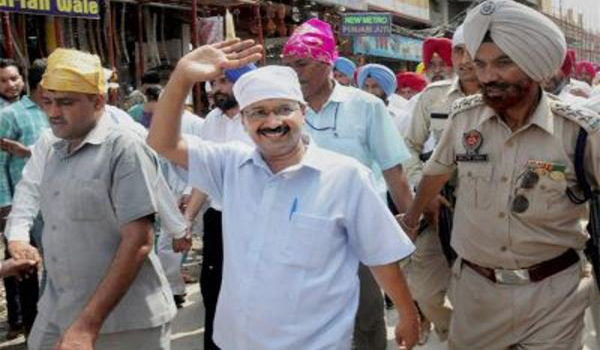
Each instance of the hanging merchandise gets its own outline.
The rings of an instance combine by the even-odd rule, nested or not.
[[[122,53],[126,63],[128,64],[130,63],[130,59],[127,48],[126,43],[126,25],[125,27],[126,11],[127,6],[124,2],[122,5],[122,9],[120,27],[119,34],[120,38],[121,52]],[[116,29],[113,25],[113,30],[117,30]]]
[[[84,21],[85,29],[86,27],[87,40],[89,44],[90,50],[89,52],[93,54],[98,54],[98,50],[96,46],[96,42],[95,38],[94,29],[91,22],[89,21]]]
[[[79,45],[78,50],[86,52],[90,52],[90,45],[87,38],[87,32],[85,28],[85,23],[83,19],[79,18],[77,20],[77,34]]]
[[[55,18],[53,17],[46,17],[45,25],[46,25],[45,37],[46,39],[46,52],[51,53],[58,47],[56,40],[56,32],[55,23],[54,25]]]
[[[21,40],[22,36],[18,35],[17,24],[16,20],[10,20],[10,26],[9,31],[10,29],[13,45],[13,47],[15,54],[16,61],[20,63],[22,67],[29,68],[29,62],[24,52],[26,52],[26,43]],[[15,19],[15,17],[12,18]]]
[[[277,27],[277,32],[279,37],[286,37],[287,35],[287,27],[285,23],[285,19],[287,11],[287,8],[285,4],[278,4],[276,9]]]
[[[226,10],[225,19],[225,38],[226,40],[235,39],[236,37],[235,28],[232,14],[230,13],[229,9]]]
[[[156,67],[160,65],[160,57],[157,57],[157,44],[155,38],[156,27],[157,23],[156,21],[156,17],[151,15],[150,10],[147,6],[143,10],[145,32],[146,38],[146,47],[145,54],[146,55],[151,67]]]
[[[155,12],[152,17],[151,43],[151,53],[153,54],[155,61],[156,65],[159,66],[161,65],[161,61],[158,42],[157,38],[158,22],[158,16]]]
[[[266,10],[266,18],[267,22],[264,28],[265,28],[265,35],[269,37],[270,37],[274,36],[277,30],[277,27],[273,19],[275,15],[275,11],[272,5],[273,4],[269,5],[271,6],[267,5]]]
[[[198,29],[199,45],[210,44],[220,41],[224,40],[223,25],[223,16],[212,16],[214,17],[199,18],[198,25]]]
[[[103,31],[101,29],[101,24],[99,20],[92,23],[91,23],[94,27],[95,37],[97,45],[98,54],[101,58],[102,62],[107,62],[108,58],[104,50],[105,46],[103,45],[102,36]]]
[[[165,36],[165,13],[164,8],[161,8],[160,32],[160,47],[162,50],[162,54],[167,64],[170,65],[170,61],[169,52]]]

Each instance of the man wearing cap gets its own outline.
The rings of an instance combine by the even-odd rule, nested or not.
[[[358,159],[364,165],[371,168],[382,197],[385,198],[386,187],[399,211],[404,212],[411,200],[412,194],[402,168],[402,162],[408,159],[409,155],[400,135],[395,127],[384,103],[378,98],[361,90],[343,86],[331,78],[333,65],[338,55],[335,38],[330,25],[317,19],[311,19],[298,27],[283,48],[283,62],[298,74],[307,108],[305,113],[306,131],[320,147]],[[361,303],[368,312],[360,313],[357,318],[355,340],[358,349],[385,350],[386,338],[383,299],[380,290],[366,267],[361,266],[359,273],[361,284]]]
[[[354,75],[356,70],[356,64],[348,58],[344,57],[338,57],[334,65],[333,76],[335,80],[339,83],[344,86],[353,86]]]
[[[137,347],[145,349],[169,349],[170,320],[174,317],[176,310],[171,299],[168,285],[153,249],[152,218],[156,211],[154,194],[158,178],[158,167],[155,159],[139,137],[110,122],[104,112],[105,91],[102,68],[98,56],[72,50],[58,49],[48,57],[48,68],[40,83],[43,88],[42,106],[47,115],[52,131],[57,138],[44,156],[43,177],[39,186],[41,210],[45,225],[42,237],[45,267],[48,274],[48,282],[39,304],[38,315],[28,340],[29,349],[117,349]],[[11,243],[21,237],[10,237]]]
[[[203,255],[202,268],[200,274],[200,284],[205,310],[205,317],[204,350],[219,349],[212,339],[214,319],[222,277],[223,259],[222,224],[222,207],[217,201],[210,201],[210,208],[207,209],[202,218],[204,226],[203,245]],[[238,103],[233,93],[233,85],[243,75],[257,68],[253,63],[239,68],[227,70],[211,82],[213,98],[217,107],[208,114],[200,133],[202,139],[218,143],[235,142],[240,142],[253,146],[254,144],[243,127]],[[186,219],[192,227],[207,198],[205,194],[193,188],[185,215]],[[191,236],[187,236],[188,243],[186,246],[191,246]]]
[[[16,142],[29,146],[33,145],[37,140],[42,132],[48,128],[48,122],[44,113],[41,109],[41,89],[38,85],[46,68],[46,60],[39,59],[34,61],[28,72],[28,77],[31,94],[22,98],[0,112],[0,149],[7,151],[7,145]],[[6,278],[4,282],[7,292],[9,309],[15,308],[25,328],[26,335],[30,332],[36,314],[39,291],[37,275],[33,274],[30,278],[19,281],[13,277]],[[0,204],[8,206],[1,209],[9,213],[15,188],[21,177],[27,158],[4,152],[0,159]],[[37,222],[31,233],[35,246],[40,246],[41,222]],[[19,322],[15,322],[12,309],[8,318],[11,326]],[[10,254],[7,250],[6,259],[11,258]],[[19,300],[10,299],[14,297]],[[12,296],[12,292],[17,294]]]
[[[456,172],[458,184],[451,244],[459,257],[453,265],[449,294],[454,307],[449,336],[449,349],[578,349],[582,348],[583,316],[587,305],[591,278],[583,277],[580,253],[589,237],[584,227],[590,214],[587,206],[573,203],[566,190],[578,192],[573,156],[581,128],[588,132],[584,165],[588,181],[597,189],[600,178],[600,120],[595,113],[554,100],[540,88],[540,83],[554,74],[562,64],[566,51],[565,37],[558,27],[544,15],[515,1],[488,0],[469,12],[463,24],[466,46],[474,62],[483,94],[461,99],[454,104],[449,121],[439,143],[426,167],[413,205],[401,222],[412,234],[427,203],[436,197],[444,184]]]
[[[423,61],[425,69],[425,74],[430,83],[453,78],[454,72],[452,58],[452,41],[446,38],[438,38],[430,37],[425,40],[422,47],[423,55]]]
[[[302,134],[304,99],[297,76],[291,68],[278,66],[264,67],[244,75],[235,84],[233,90],[241,111],[243,123],[257,148],[237,143],[218,144],[202,140],[189,142],[182,139],[178,129],[179,120],[171,118],[180,112],[185,95],[195,82],[216,78],[223,68],[233,68],[259,59],[262,48],[249,41],[239,43],[233,41],[200,47],[181,59],[160,101],[147,142],[162,155],[186,169],[191,185],[203,190],[223,205],[223,239],[224,255],[223,278],[215,319],[214,340],[223,349],[251,350],[308,349],[349,349],[359,290],[356,274],[359,259],[367,264],[395,303],[400,313],[400,322],[396,330],[397,341],[411,348],[416,341],[417,321],[407,288],[396,262],[411,251],[411,245],[402,234],[371,181],[367,169],[354,160],[322,149]]]
[[[456,72],[456,79],[439,81],[430,85],[418,96],[408,128],[405,133],[405,141],[410,151],[412,156],[406,167],[410,183],[415,187],[423,176],[423,166],[424,162],[439,141],[453,103],[460,98],[477,93],[479,86],[472,62],[465,48],[463,27],[459,25],[452,40],[452,58]],[[451,309],[444,303],[450,277],[450,269],[446,258],[443,252],[439,237],[438,222],[440,205],[449,205],[448,201],[440,195],[432,202],[427,215],[428,220],[426,228],[420,233],[416,240],[416,252],[410,259],[404,270],[406,272],[412,293],[425,317],[433,323],[438,337],[442,340],[446,339],[448,333],[451,313]]]

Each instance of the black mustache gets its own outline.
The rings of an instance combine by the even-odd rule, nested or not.
[[[290,130],[291,129],[287,126],[285,125],[281,125],[275,128],[262,128],[258,130],[259,133],[264,134],[271,133],[275,133],[286,132]]]
[[[491,89],[500,89],[504,90],[508,89],[511,85],[506,83],[489,83],[487,84],[483,84],[483,86],[482,86],[484,90]]]

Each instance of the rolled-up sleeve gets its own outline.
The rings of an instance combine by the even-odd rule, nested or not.
[[[346,206],[347,228],[350,245],[360,261],[367,266],[374,266],[392,263],[400,260],[411,254],[415,248],[411,241],[398,224],[379,195],[371,178],[366,171],[357,171],[349,187],[353,189],[349,195]]]
[[[111,191],[116,217],[120,226],[155,213],[157,212],[157,207],[155,195],[158,184],[158,164],[156,159],[154,159],[149,149],[140,140],[127,140],[128,142],[119,143],[121,150],[117,152],[118,156],[113,168],[113,179]]]

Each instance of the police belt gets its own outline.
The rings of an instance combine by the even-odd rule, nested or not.
[[[481,266],[467,260],[462,259],[463,264],[466,265],[482,276],[495,283],[515,285],[518,284],[527,284],[533,282],[538,282],[543,280],[566,269],[579,261],[579,256],[575,250],[569,248],[566,252],[559,256],[524,269],[494,269]]]

